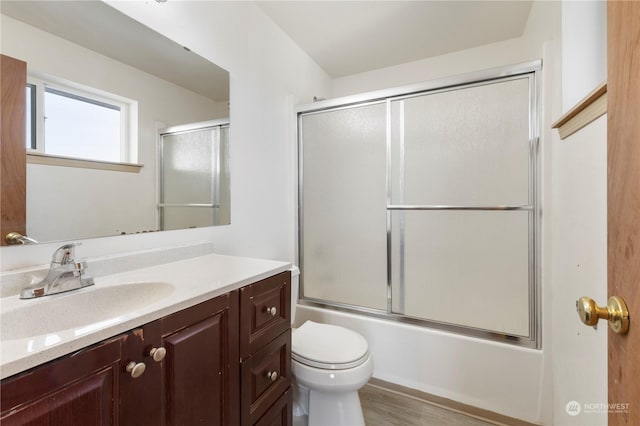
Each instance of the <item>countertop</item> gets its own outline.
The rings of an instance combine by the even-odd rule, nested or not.
[[[290,263],[267,260],[211,254],[116,274],[96,277],[94,286],[55,295],[22,301],[16,294],[0,299],[0,306],[3,320],[0,324],[0,378],[3,379],[54,359],[74,352],[88,346],[220,295],[292,268]],[[15,321],[26,316],[20,311],[29,313],[26,321]]]

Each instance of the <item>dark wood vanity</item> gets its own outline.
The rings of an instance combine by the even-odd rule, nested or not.
[[[0,421],[3,426],[18,425],[136,425],[292,425],[290,297],[292,275],[287,271],[227,293],[164,317],[4,380],[0,388],[1,408]]]

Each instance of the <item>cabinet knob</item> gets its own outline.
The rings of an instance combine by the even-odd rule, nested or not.
[[[156,362],[160,362],[165,358],[166,354],[166,349],[163,347],[157,347],[159,348],[152,347],[149,352],[149,354],[153,359]]]
[[[267,313],[272,316],[276,316],[277,314],[277,309],[274,305],[273,307],[267,307],[266,310]]]
[[[146,366],[144,363],[137,363],[133,361],[132,361],[127,364],[126,369],[127,372],[130,373],[131,377],[135,379],[139,377],[145,372]]]
[[[275,371],[270,371],[272,372],[267,372],[267,376],[272,382],[276,380],[278,377],[278,373]]]

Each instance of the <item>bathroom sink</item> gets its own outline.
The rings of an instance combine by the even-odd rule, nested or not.
[[[174,292],[174,285],[161,282],[139,282],[101,287],[98,285],[70,292],[57,295],[23,301],[1,313],[0,318],[0,340],[11,340],[58,333],[67,330],[72,330],[78,336],[118,322],[120,317],[134,312],[160,301]]]

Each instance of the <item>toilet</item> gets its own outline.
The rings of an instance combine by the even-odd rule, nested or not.
[[[293,419],[294,426],[365,426],[358,390],[368,382],[371,377],[373,369],[373,361],[368,349],[368,342],[359,334],[343,327],[307,321],[292,332],[292,367],[294,396]],[[295,318],[296,305],[298,296],[299,270],[295,266],[291,271],[292,275],[291,295],[292,299],[291,309],[292,325]]]

